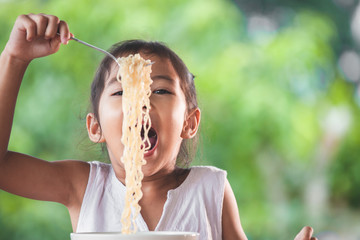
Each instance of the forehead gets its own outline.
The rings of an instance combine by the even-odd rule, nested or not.
[[[152,62],[154,62],[151,67],[152,68],[151,77],[155,82],[159,77],[157,76],[161,76],[162,79],[169,80],[173,82],[175,84],[180,84],[180,80],[178,75],[171,62],[168,58],[160,57],[156,55],[151,55],[141,54],[140,52],[141,58],[142,56],[145,60],[149,60],[148,59]],[[108,76],[105,80],[105,85],[109,84],[109,81],[114,81],[116,78],[119,69],[116,63],[114,62],[111,66],[109,75]]]

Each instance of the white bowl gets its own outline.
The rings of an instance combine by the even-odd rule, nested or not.
[[[71,233],[71,240],[199,240],[199,234],[192,232],[180,232],[158,231],[153,231],[151,232],[139,232],[132,234],[123,234],[115,232],[105,232],[83,233]]]

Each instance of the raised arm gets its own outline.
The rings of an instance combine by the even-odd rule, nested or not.
[[[31,15],[22,15],[17,18],[15,23],[8,42],[4,50],[1,55],[0,61],[0,112],[1,116],[0,121],[2,128],[0,136],[0,161],[4,158],[6,153],[11,129],[15,104],[17,96],[23,76],[28,65],[34,58],[42,57],[57,52],[61,43],[60,36],[57,36],[57,30],[59,26],[62,30],[63,43],[67,43],[69,36],[69,31],[65,23],[59,21],[55,16]]]
[[[67,44],[70,37],[69,29],[66,23],[53,16],[41,14],[36,15],[32,14],[28,15],[22,15],[18,17],[15,23],[8,42],[0,56],[0,124],[1,128],[0,133],[0,188],[11,193],[30,198],[35,199],[60,202],[69,207],[76,202],[76,198],[81,204],[81,199],[87,179],[89,169],[88,164],[82,162],[66,161],[55,162],[51,163],[37,158],[14,152],[8,150],[8,146],[12,125],[16,100],[24,74],[29,64],[33,59],[46,56],[54,53],[59,50],[61,43]],[[59,30],[60,35],[56,34]]]

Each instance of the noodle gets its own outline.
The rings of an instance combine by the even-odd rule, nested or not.
[[[123,90],[122,101],[123,116],[122,135],[121,140],[124,146],[123,155],[121,159],[124,165],[126,176],[125,181],[126,189],[125,204],[121,219],[122,225],[122,233],[128,234],[137,231],[135,220],[140,212],[141,208],[138,201],[142,198],[141,183],[143,178],[142,167],[146,162],[144,159],[144,154],[151,146],[148,136],[148,133],[151,127],[151,122],[149,114],[150,106],[150,102],[149,98],[151,94],[150,84],[152,83],[150,76],[151,71],[150,60],[145,60],[138,54],[116,59],[121,64],[117,75],[117,79],[122,85]],[[142,140],[141,133],[142,129],[144,136]],[[133,228],[131,231],[131,224]]]

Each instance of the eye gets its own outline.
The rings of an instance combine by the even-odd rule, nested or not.
[[[123,91],[120,91],[113,93],[112,96],[122,96],[123,95]]]
[[[158,90],[153,91],[153,94],[157,94],[161,95],[166,94],[170,94],[172,93],[164,89],[160,89]]]

